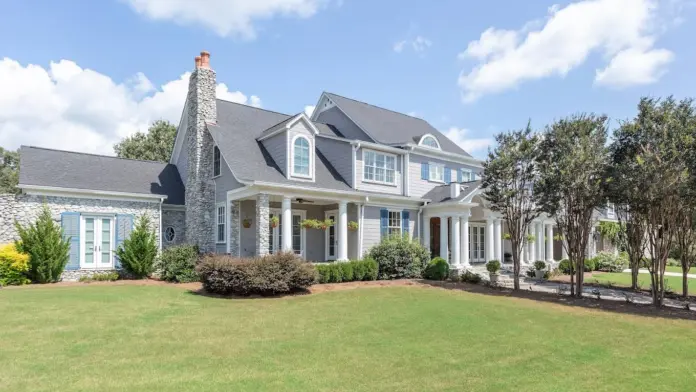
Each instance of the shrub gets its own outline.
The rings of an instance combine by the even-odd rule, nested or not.
[[[226,255],[207,255],[196,268],[200,276],[205,290],[212,293],[227,295],[229,294],[244,295],[258,294],[263,295],[273,295],[289,293],[304,290],[316,282],[318,274],[313,265],[303,260],[291,252],[282,252],[271,255],[247,259],[233,257]]]
[[[596,270],[606,272],[622,272],[628,265],[628,261],[620,256],[616,256],[612,253],[608,252],[600,252],[594,257],[595,265]]]
[[[101,273],[90,276],[81,276],[78,281],[80,282],[88,283],[98,281],[115,281],[119,279],[119,275],[118,272],[110,272],[106,273]]]
[[[318,283],[337,283],[355,281],[368,281],[377,279],[378,271],[378,267],[376,262],[369,258],[347,262],[338,262],[327,264],[319,264],[315,266],[318,274]]]
[[[466,282],[470,283],[477,284],[481,282],[482,278],[478,275],[469,271],[467,271],[462,275],[461,280],[462,282]]]
[[[558,267],[559,271],[563,274],[568,275],[571,273],[571,264],[569,259],[564,259],[562,260],[561,260]]]
[[[32,281],[40,283],[50,283],[59,281],[62,273],[69,260],[70,238],[63,238],[63,229],[54,222],[48,207],[44,205],[40,214],[35,222],[25,227],[16,222],[15,224],[20,240],[15,242],[15,246],[18,251],[29,255],[29,269],[27,274]]]
[[[545,262],[541,260],[538,260],[534,262],[534,269],[537,270],[543,270],[547,267]]]
[[[148,276],[154,271],[154,264],[158,249],[155,233],[151,229],[151,223],[148,215],[144,214],[138,218],[134,229],[129,236],[116,250],[116,254],[120,261],[122,268],[131,275],[137,278],[143,278]]]
[[[596,261],[592,258],[588,259],[585,259],[584,266],[584,272],[591,272],[596,270],[595,262]]]
[[[444,280],[448,278],[449,272],[449,265],[445,259],[438,257],[432,259],[424,271],[423,276],[425,279],[434,280]]]
[[[4,245],[0,245],[0,286],[13,285],[22,285],[30,282],[26,275],[29,270],[29,255],[25,254],[19,252],[14,244],[8,244]]]
[[[680,260],[673,258],[672,259],[671,257],[666,260],[666,265],[669,266],[677,267],[681,267],[681,263]]]
[[[494,274],[498,273],[501,267],[500,261],[498,260],[490,260],[486,265],[486,267],[489,273]]]
[[[429,251],[417,242],[404,237],[397,236],[385,239],[379,244],[370,249],[369,257],[377,261],[379,267],[378,279],[419,278],[430,260]]]
[[[197,245],[180,245],[167,248],[162,253],[156,265],[155,269],[159,270],[161,279],[165,281],[183,283],[199,281],[200,279],[195,269],[196,264],[199,256],[199,251]]]

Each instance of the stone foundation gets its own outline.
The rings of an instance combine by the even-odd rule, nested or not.
[[[114,272],[121,274],[121,270],[110,269],[112,270],[80,270],[64,271],[61,275],[61,281],[65,281],[70,282],[79,281],[80,278],[85,277],[92,277],[98,275],[102,275]]]

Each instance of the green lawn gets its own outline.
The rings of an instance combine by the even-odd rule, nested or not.
[[[591,278],[587,278],[585,281],[591,283],[596,282],[604,284],[612,283],[614,285],[618,286],[631,287],[631,273],[612,273],[594,272]],[[680,294],[682,293],[682,276],[665,276],[665,283],[666,287],[670,287],[675,293]],[[642,289],[649,290],[651,282],[650,275],[641,273],[638,278]],[[688,280],[690,296],[696,294],[696,279],[689,278]]]
[[[690,391],[696,384],[696,329],[693,322],[604,312],[507,297],[498,297],[432,288],[406,287],[367,288],[274,299],[221,299],[194,295],[176,286],[85,286],[0,289],[0,391],[451,391]]]

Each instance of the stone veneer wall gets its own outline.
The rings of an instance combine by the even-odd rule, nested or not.
[[[216,248],[214,233],[215,203],[215,183],[212,178],[213,172],[213,155],[214,143],[211,136],[206,127],[206,122],[216,122],[216,102],[215,91],[216,79],[215,72],[207,68],[198,68],[191,74],[187,99],[188,117],[185,146],[188,158],[186,193],[186,203],[187,209],[186,218],[186,233],[187,243],[198,244],[201,252],[214,252]]]
[[[162,232],[163,240],[162,242],[163,248],[168,248],[167,247],[186,243],[186,226],[185,217],[186,215],[184,210],[176,210],[168,209],[164,205],[162,213]],[[175,232],[175,239],[171,242],[167,242],[164,233],[167,227],[172,227]]]
[[[261,193],[257,195],[256,204],[256,220],[255,218],[257,242],[256,243],[256,255],[261,256],[268,254],[269,246],[269,216],[270,212],[269,199],[269,195]]]
[[[241,201],[232,201],[230,209],[230,227],[229,231],[230,239],[229,237],[230,245],[230,254],[234,256],[241,256],[240,249],[241,244],[240,243],[241,226],[242,224],[240,221],[241,205]]]
[[[140,202],[51,196],[40,196],[20,194],[21,195],[0,195],[0,243],[7,243],[15,240],[17,235],[14,225],[15,220],[25,225],[35,221],[44,203],[48,206],[55,221],[60,225],[61,212],[102,213],[117,214],[132,214],[136,218],[146,212],[150,216],[154,229],[157,234],[158,241],[161,234],[159,225],[160,219],[160,207],[159,202]],[[63,272],[63,280],[76,280],[83,276],[89,276],[99,273],[99,271],[78,270]]]

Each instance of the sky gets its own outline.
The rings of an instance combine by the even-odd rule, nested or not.
[[[178,125],[195,56],[202,50],[211,52],[211,67],[217,72],[217,97],[288,114],[310,111],[324,90],[425,119],[476,157],[484,159],[497,133],[530,125],[539,130],[552,121],[583,111],[609,115],[612,127],[634,115],[640,96],[696,97],[696,48],[691,41],[696,34],[696,0],[588,0],[555,2],[540,0],[449,0],[427,1],[385,0],[63,0],[25,0],[4,2],[0,20],[0,106],[0,146],[12,149],[29,145],[113,155],[113,144],[161,118]]]

